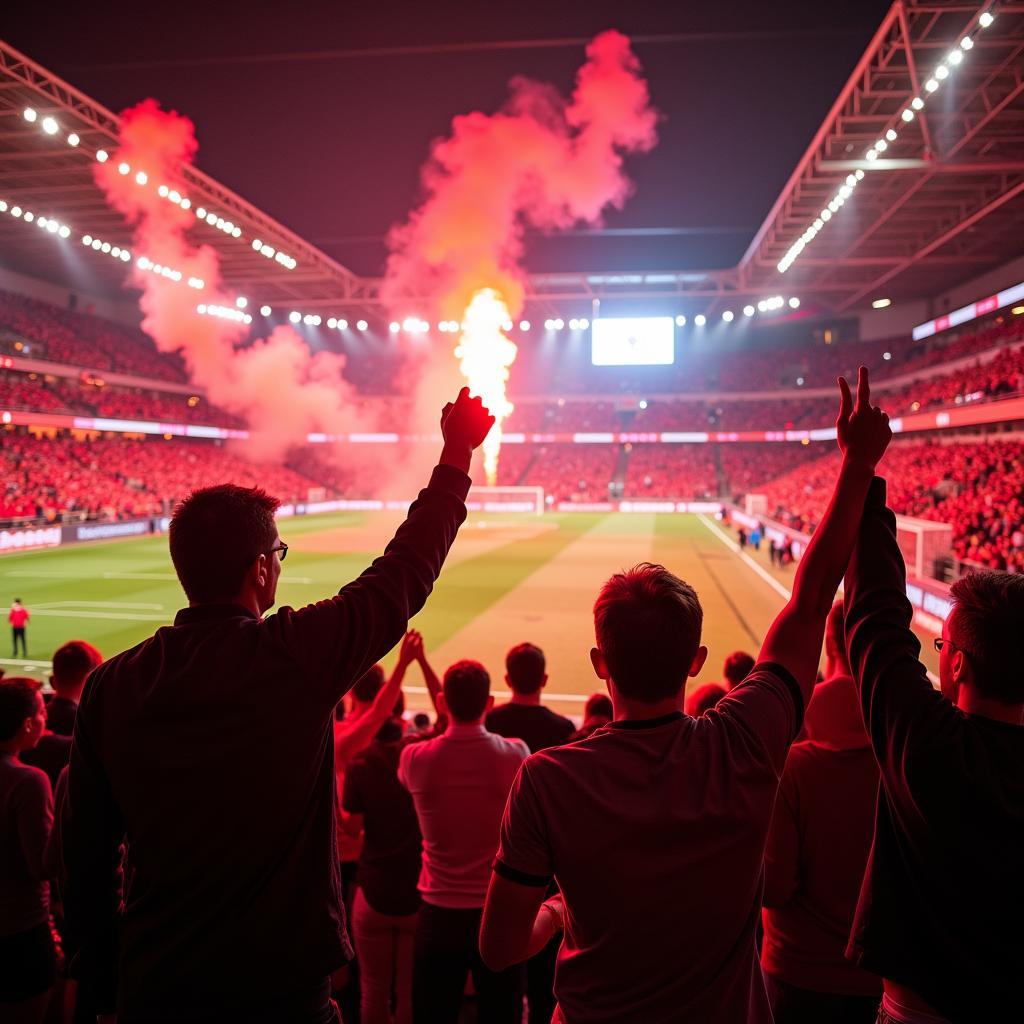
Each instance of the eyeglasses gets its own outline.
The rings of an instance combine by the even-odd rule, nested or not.
[[[283,562],[288,554],[289,547],[286,543],[282,542],[270,550],[269,555],[278,552],[279,554],[279,561]]]
[[[934,638],[933,643],[934,647],[937,652],[941,652],[944,646],[948,644],[950,648],[960,650],[964,655],[970,657],[969,652],[953,643],[953,641],[945,638]]]

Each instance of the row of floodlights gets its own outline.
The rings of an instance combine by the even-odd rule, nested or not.
[[[44,216],[38,216],[32,211],[15,204],[8,204],[5,200],[0,200],[0,213],[7,213],[15,219],[21,219],[28,223],[35,223],[40,229],[52,234],[56,234],[63,238],[69,237],[71,230],[68,226],[55,219]]]
[[[814,220],[792,244],[777,265],[777,270],[784,274],[850,196],[857,185],[865,176],[863,169],[858,168],[855,172],[847,176],[844,182],[821,210]],[[965,35],[959,41],[958,45],[947,54],[924,84],[924,91],[929,94],[935,93],[949,76],[952,70],[963,62],[965,52],[970,51],[975,44],[971,35]],[[865,154],[865,159],[872,164],[900,137],[896,122],[879,137]],[[898,115],[903,124],[910,124],[926,104],[923,96],[914,96]],[[979,14],[978,24],[983,30],[993,24],[995,17],[989,10]]]
[[[234,238],[240,238],[243,230],[231,221],[200,206],[194,210],[196,218]],[[298,263],[294,258],[258,240],[254,240],[252,248],[289,270],[294,270]],[[34,108],[28,107],[23,110],[24,120],[30,123],[38,123],[45,134],[55,136],[60,132],[60,125],[53,116],[40,117]],[[177,189],[161,184],[157,188],[157,194],[185,210],[192,209],[192,201]],[[143,186],[149,185],[149,174],[144,170],[138,169],[133,172],[136,185]],[[120,161],[116,169],[123,177],[133,173],[131,166],[127,161]],[[82,140],[76,132],[67,133],[66,140],[69,146],[78,147]],[[110,154],[102,148],[95,151],[95,160],[100,163],[106,163],[110,158]]]

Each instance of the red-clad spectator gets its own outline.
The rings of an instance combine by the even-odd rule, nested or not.
[[[729,691],[719,683],[707,683],[697,688],[687,696],[684,705],[684,712],[691,717],[699,717],[709,710],[715,707],[721,699]]]
[[[50,782],[40,769],[21,763],[19,755],[35,746],[45,729],[45,706],[37,680],[11,676],[0,681],[0,1019],[27,1024],[42,1024],[56,977],[56,951],[49,923],[49,891],[45,854],[53,820],[53,803]]]
[[[587,700],[584,707],[583,721],[580,728],[570,737],[570,742],[585,738],[600,728],[610,723],[614,716],[614,710],[610,699],[607,694],[599,693],[593,693]]]
[[[881,995],[881,980],[844,959],[871,841],[879,776],[858,704],[856,688],[846,659],[841,602],[829,614],[826,633],[827,679],[816,685],[806,713],[806,731],[810,738],[793,746],[786,762],[765,854],[764,935],[762,962],[775,1024],[874,1024]]]
[[[31,617],[29,610],[22,604],[20,598],[15,597],[8,613],[8,618],[12,631],[12,658],[17,658],[19,643],[22,651],[22,657],[27,659],[26,633],[27,625]]]
[[[726,688],[730,690],[740,684],[753,669],[755,665],[755,658],[747,652],[737,650],[731,653],[726,659],[723,666],[723,677]]]

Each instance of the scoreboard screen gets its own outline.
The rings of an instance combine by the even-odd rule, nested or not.
[[[674,321],[672,317],[645,317],[641,318],[600,318],[593,321],[591,352],[592,364],[596,366],[658,365],[670,365],[674,363]]]

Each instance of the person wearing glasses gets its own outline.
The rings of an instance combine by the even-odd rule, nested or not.
[[[288,547],[274,522],[279,501],[262,490],[225,484],[195,491],[175,508],[170,527],[170,555],[189,604],[150,638],[92,672],[80,703],[60,821],[66,919],[80,950],[73,970],[94,985],[100,1009],[123,1022],[237,1021],[324,1024],[337,1018],[330,996],[330,974],[353,958],[343,908],[335,841],[334,708],[344,693],[404,636],[410,618],[423,607],[464,518],[471,456],[495,421],[466,388],[442,411],[443,448],[439,464],[386,549],[357,579],[319,602],[270,614]],[[123,842],[125,885],[123,899],[117,882]]]
[[[996,571],[977,572],[956,581],[951,588],[952,608],[934,645],[939,652],[939,691],[935,691],[919,658],[920,645],[911,628],[913,613],[906,595],[906,568],[897,541],[895,516],[886,506],[885,481],[874,478],[845,584],[845,629],[851,666],[859,687],[862,712],[881,775],[874,836],[847,955],[863,968],[884,978],[881,1024],[1024,1020],[1024,990],[1019,981],[1024,954],[1024,754],[1024,576]]]

